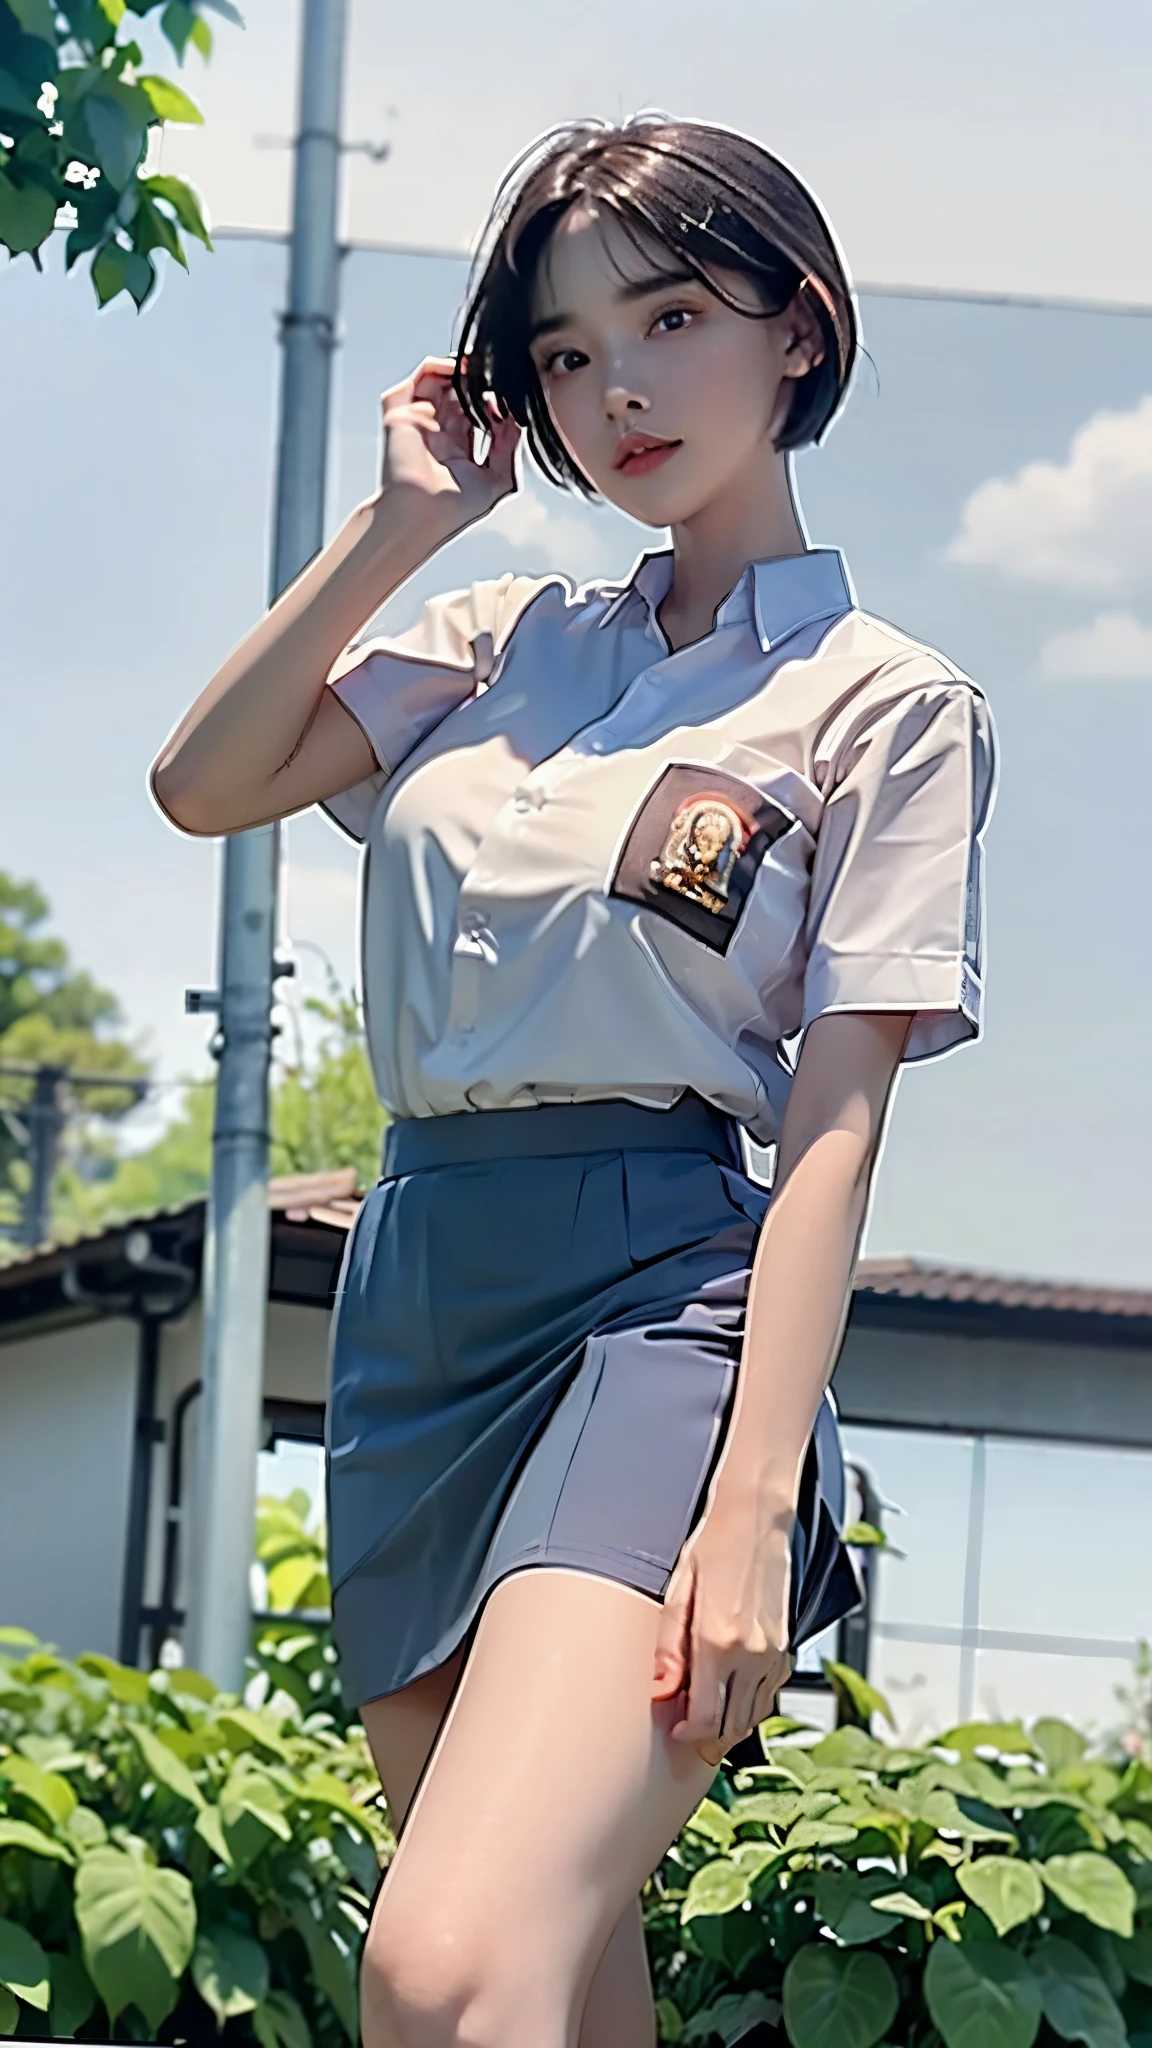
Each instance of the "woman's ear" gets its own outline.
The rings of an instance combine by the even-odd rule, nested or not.
[[[824,336],[818,319],[805,291],[801,287],[787,309],[787,324],[782,376],[795,379],[805,376],[823,361],[826,351]]]

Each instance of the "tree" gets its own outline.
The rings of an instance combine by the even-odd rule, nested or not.
[[[359,1187],[370,1187],[378,1179],[385,1114],[377,1099],[355,1001],[337,987],[327,1003],[310,998],[303,1007],[325,1027],[311,1054],[298,1044],[292,1065],[281,1064],[272,1092],[270,1171],[275,1175],[319,1172],[354,1166]],[[109,1155],[103,1175],[65,1180],[61,1190],[62,1222],[87,1228],[191,1200],[206,1192],[210,1175],[214,1090],[210,1082],[188,1081],[178,1110],[154,1145],[128,1157]]]
[[[191,186],[175,176],[143,172],[150,139],[166,122],[199,124],[203,118],[194,101],[172,79],[144,69],[144,52],[128,30],[159,9],[159,27],[181,64],[190,44],[206,59],[213,45],[205,8],[243,27],[233,0],[0,0],[0,244],[13,256],[27,253],[40,269],[40,252],[57,225],[67,226],[66,268],[90,253],[92,283],[101,307],[125,291],[142,308],[156,283],[155,251],[164,250],[187,269],[182,232],[212,248],[198,197]]]
[[[0,871],[0,1067],[21,1068],[47,1065],[88,1075],[140,1077],[149,1071],[139,1048],[117,1033],[122,1020],[117,998],[72,964],[64,941],[41,931],[50,915],[49,903],[36,884]],[[32,1093],[32,1076],[17,1072],[0,1073],[0,1237],[17,1223],[26,1174],[20,1112]],[[119,1118],[135,1104],[135,1091],[102,1087],[97,1090],[78,1085],[72,1090],[79,1144],[73,1149],[72,1174],[83,1178],[91,1148],[88,1135],[92,1116]]]

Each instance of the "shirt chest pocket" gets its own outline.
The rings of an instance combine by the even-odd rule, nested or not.
[[[664,768],[633,813],[609,878],[608,894],[614,898],[630,901],[671,921],[716,952],[727,952],[758,869],[770,847],[796,824],[795,814],[751,782],[705,763],[674,762]]]

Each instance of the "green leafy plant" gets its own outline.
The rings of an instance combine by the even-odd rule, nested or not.
[[[264,1686],[262,1706],[219,1692],[192,1670],[137,1673],[95,1654],[68,1661],[20,1630],[0,1630],[0,2035],[207,2043],[222,2029],[266,2048],[334,2048],[357,2035],[356,1975],[372,1894],[394,1843],[362,1732],[338,1727],[328,1713],[305,1710],[289,1689]]]
[[[1089,2048],[1152,2048],[1152,1768],[1138,1758],[1116,1766],[1088,1754],[1086,1740],[1063,1720],[957,1726],[929,1746],[911,1750],[877,1741],[866,1724],[873,1712],[888,1713],[884,1698],[831,1666],[827,1673],[855,1718],[827,1736],[782,1719],[762,1725],[763,1765],[719,1773],[712,1790],[646,1888],[645,1908],[662,2040],[690,2042],[756,2040],[809,2048],[1048,2048],[1081,2041]]]
[[[67,224],[66,265],[90,254],[92,282],[101,307],[125,291],[141,308],[156,283],[155,253],[161,249],[187,268],[183,234],[212,247],[197,195],[188,183],[171,175],[144,172],[150,136],[165,123],[201,123],[202,116],[194,101],[171,79],[147,69],[143,50],[130,31],[144,17],[158,13],[160,30],[181,62],[190,44],[207,58],[213,45],[205,9],[243,26],[232,0],[0,0],[0,243],[14,256],[27,253],[40,266],[40,252],[60,219]]]

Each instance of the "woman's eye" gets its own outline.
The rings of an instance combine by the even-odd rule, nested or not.
[[[588,360],[582,351],[571,347],[557,350],[545,359],[544,368],[545,374],[570,373],[581,366]]]
[[[680,331],[690,323],[694,316],[693,311],[686,307],[674,307],[662,312],[656,319],[654,326],[659,330],[666,332]]]

